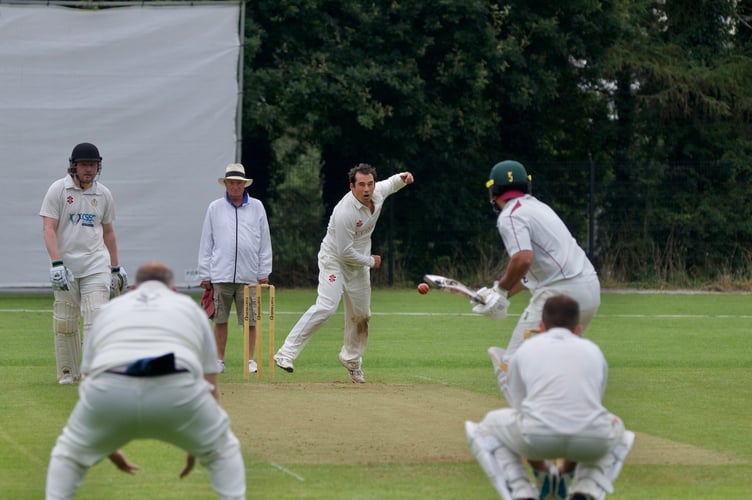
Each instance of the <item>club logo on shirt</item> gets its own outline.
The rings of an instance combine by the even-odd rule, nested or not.
[[[94,227],[94,223],[96,219],[96,214],[80,213],[70,213],[69,216],[69,222],[74,225],[80,224],[86,227]]]
[[[362,228],[363,223],[364,222],[360,219],[356,221],[356,227],[360,228],[361,226]]]
[[[73,204],[74,200],[72,196],[70,195],[68,195],[66,199],[67,204]]]
[[[336,276],[334,274],[330,274],[328,277],[328,281],[331,283],[334,283],[336,280]]]

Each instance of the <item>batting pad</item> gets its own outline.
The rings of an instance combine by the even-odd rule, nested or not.
[[[94,292],[88,293],[82,296],[82,305],[81,305],[83,317],[83,332],[85,338],[89,333],[96,314],[101,306],[109,300],[109,292],[96,291],[98,292]]]
[[[81,340],[79,331],[80,319],[78,307],[72,303],[60,301],[55,301],[53,308],[53,327],[55,339],[55,349],[58,379],[60,379],[65,371],[69,372],[73,377],[78,377],[81,357]]]

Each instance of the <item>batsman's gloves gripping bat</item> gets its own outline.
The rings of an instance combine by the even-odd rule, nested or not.
[[[124,268],[120,266],[111,266],[111,290],[113,295],[117,296],[121,294],[121,292],[127,289],[128,283],[127,274]]]
[[[508,309],[510,303],[504,294],[497,292],[496,287],[492,288],[483,287],[477,292],[484,300],[485,304],[475,304],[472,309],[475,313],[483,315],[492,320],[501,320],[506,318]]]
[[[50,270],[50,279],[52,287],[55,290],[65,291],[69,290],[74,280],[74,276],[70,270],[64,266],[63,261],[54,261]]]
[[[426,274],[424,277],[424,281],[430,285],[434,286],[440,290],[458,295],[470,299],[472,303],[481,305],[486,303],[484,298],[475,291],[458,281],[453,279],[438,275]]]

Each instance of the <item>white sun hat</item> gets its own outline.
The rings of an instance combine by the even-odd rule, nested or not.
[[[240,180],[245,181],[245,187],[251,186],[253,179],[246,178],[245,174],[245,170],[242,164],[238,163],[230,163],[226,168],[224,177],[218,178],[218,183],[224,185],[226,180]]]

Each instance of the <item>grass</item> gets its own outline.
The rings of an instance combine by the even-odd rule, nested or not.
[[[748,355],[752,317],[749,294],[628,294],[604,293],[602,309],[586,335],[600,345],[611,365],[605,404],[639,435],[617,484],[612,499],[737,499],[748,498],[748,479],[752,474],[752,435],[749,431],[752,358]],[[371,391],[430,389],[438,385],[466,395],[467,404],[448,402],[470,419],[478,419],[487,410],[485,401],[502,406],[485,351],[489,345],[506,345],[515,318],[497,323],[469,314],[470,305],[456,297],[434,292],[422,297],[413,290],[375,290],[369,347],[364,366]],[[51,319],[52,298],[48,295],[1,295],[0,330],[4,346],[0,354],[0,489],[4,498],[42,499],[49,453],[77,398],[76,387],[56,385]],[[247,469],[248,498],[311,499],[495,499],[494,491],[469,453],[459,458],[412,461],[403,459],[414,445],[407,434],[398,437],[404,448],[394,450],[395,460],[349,464],[339,456],[321,456],[318,464],[290,459],[278,467],[260,452],[259,436],[241,437]],[[205,469],[198,467],[187,479],[176,479],[184,458],[180,451],[154,440],[129,443],[125,451],[142,469],[136,476],[126,476],[106,462],[91,468],[77,498],[213,498]],[[242,337],[238,326],[231,326],[226,373],[221,377],[222,403],[231,407],[245,392],[253,396],[258,383],[283,392],[292,383],[328,384],[353,399],[352,387],[342,384],[344,371],[335,360],[342,340],[342,314],[327,321],[298,359],[293,377],[277,371],[273,380],[245,381],[242,377]],[[277,345],[316,296],[312,290],[277,290]],[[264,406],[254,407],[252,402],[232,417],[234,424],[265,412]],[[437,418],[436,409],[409,416],[417,427]],[[511,313],[514,317],[523,309],[526,297],[514,297]],[[333,426],[320,431],[335,440],[341,430]],[[461,427],[446,431],[460,440]],[[378,409],[386,414],[403,410],[389,407]],[[363,421],[362,434],[374,432]]]

